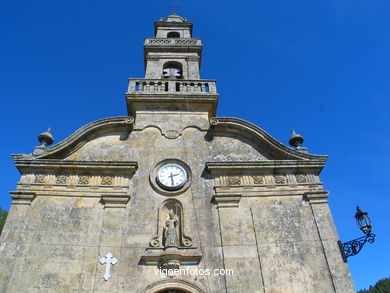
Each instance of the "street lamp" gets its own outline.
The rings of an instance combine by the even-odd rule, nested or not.
[[[355,215],[356,221],[359,228],[365,235],[359,238],[343,243],[339,240],[338,243],[342,257],[344,262],[347,262],[347,258],[355,255],[359,253],[363,247],[366,242],[373,243],[375,240],[375,234],[371,233],[371,228],[372,228],[370,219],[368,216],[367,212],[361,210],[359,206],[357,206],[357,211]]]

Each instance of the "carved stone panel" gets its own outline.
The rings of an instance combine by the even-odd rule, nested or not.
[[[307,181],[306,176],[304,175],[299,174],[301,175],[296,175],[296,179],[297,183],[306,183]]]
[[[89,176],[79,176],[78,184],[79,182],[79,184],[83,184],[85,185],[89,184]]]
[[[113,185],[113,176],[102,176],[101,179],[101,184],[104,185]]]
[[[58,184],[66,184],[67,182],[67,176],[63,175],[60,175],[56,177],[56,179],[55,183]]]
[[[231,185],[241,185],[241,177],[239,176],[230,176],[226,179],[228,179],[228,184]]]
[[[34,183],[42,184],[45,183],[45,179],[44,181],[45,176],[40,174],[38,175],[36,175],[35,178]]]
[[[283,175],[278,175],[276,176],[275,177],[275,183],[278,184],[283,184],[287,183],[287,180],[285,176]]]
[[[253,183],[257,185],[258,184],[264,184],[264,176],[252,176],[253,182]]]

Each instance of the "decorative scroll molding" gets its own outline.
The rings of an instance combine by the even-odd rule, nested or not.
[[[171,139],[175,139],[179,137],[179,135],[180,137],[182,133],[179,132],[175,130],[169,130],[164,133],[163,134],[166,138]]]
[[[66,139],[57,144],[47,148],[45,148],[44,152],[37,154],[16,154],[12,156],[15,162],[21,159],[26,159],[30,160],[39,158],[40,159],[61,159],[66,157],[77,150],[85,144],[95,138],[110,132],[119,132],[117,131],[131,132],[133,128],[134,118],[128,116],[123,117],[112,117],[95,121],[86,125],[79,129]]]
[[[214,133],[234,133],[246,137],[264,149],[274,158],[282,160],[306,160],[315,161],[322,165],[321,169],[323,168],[327,160],[327,156],[304,153],[297,151],[286,146],[271,136],[265,131],[259,127],[245,120],[236,118],[224,117],[215,117],[210,119],[210,124]]]

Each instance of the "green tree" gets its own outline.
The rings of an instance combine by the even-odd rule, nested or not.
[[[390,278],[386,278],[378,281],[374,286],[370,286],[368,290],[359,290],[358,293],[390,293]]]
[[[7,211],[2,209],[0,205],[0,235],[2,231],[7,217],[8,213]]]

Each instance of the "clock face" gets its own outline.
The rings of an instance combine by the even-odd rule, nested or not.
[[[187,173],[183,167],[177,164],[167,164],[162,166],[158,171],[157,177],[157,181],[160,185],[162,187],[169,190],[174,190],[178,189],[184,185],[186,183],[187,179]]]

